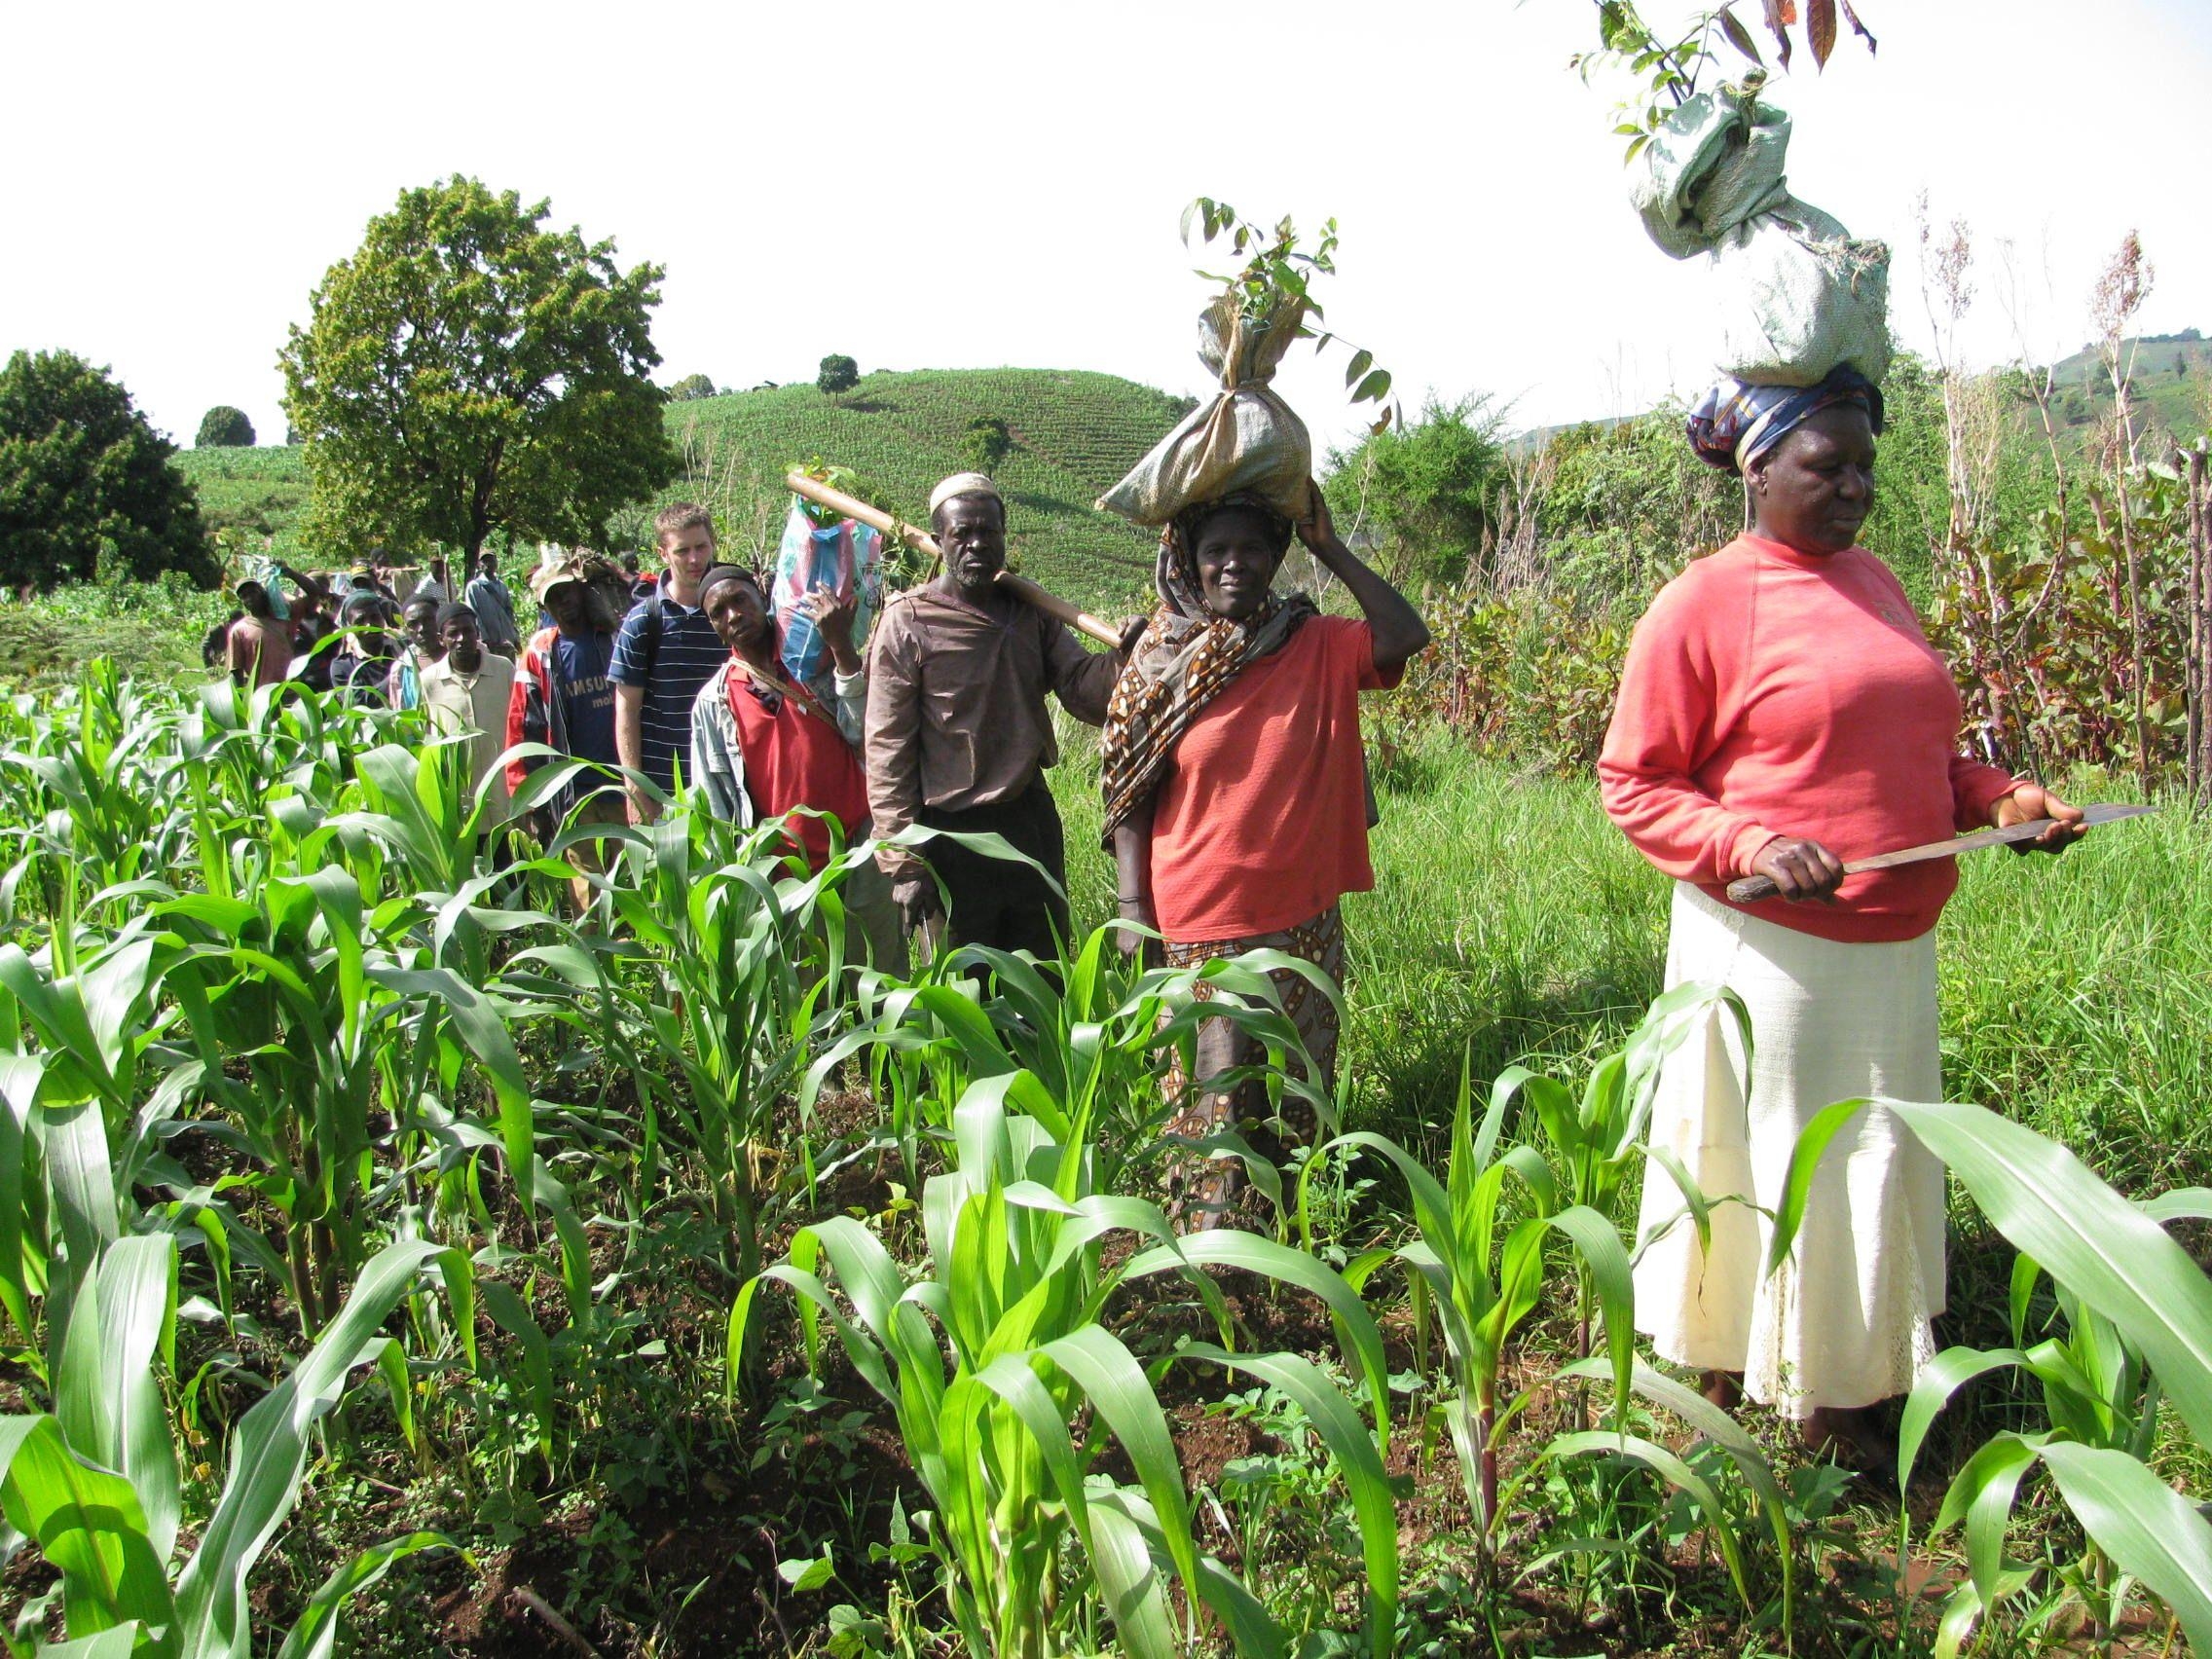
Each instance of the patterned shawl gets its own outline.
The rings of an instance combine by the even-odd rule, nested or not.
[[[1211,615],[1203,605],[1195,555],[1197,516],[1188,512],[1165,528],[1156,564],[1156,587],[1161,600],[1112,694],[1102,740],[1102,789],[1105,798],[1105,842],[1154,793],[1177,743],[1197,714],[1223,691],[1247,665],[1279,649],[1318,608],[1303,592],[1280,598],[1272,592],[1254,615],[1240,622]],[[1206,507],[1254,505],[1273,517],[1280,516],[1263,502],[1239,494]]]

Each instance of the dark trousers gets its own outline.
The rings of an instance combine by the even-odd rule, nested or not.
[[[1028,866],[938,839],[922,850],[948,892],[949,932],[952,944],[979,943],[1009,951],[1027,950],[1046,961],[1057,957],[1071,921],[1065,899]],[[933,829],[968,833],[995,833],[1044,867],[1063,890],[1066,884],[1063,828],[1050,791],[1041,779],[1014,800],[958,811],[923,808],[918,821]]]

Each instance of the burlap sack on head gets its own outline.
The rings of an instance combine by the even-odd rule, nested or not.
[[[1854,240],[1837,220],[1790,195],[1783,172],[1791,127],[1787,113],[1758,102],[1755,89],[1723,88],[1689,97],[1660,123],[1641,157],[1644,166],[1632,179],[1632,201],[1654,243],[1676,260],[1710,254],[1717,281],[1724,341],[1717,371],[1749,384],[1812,387],[1844,362],[1878,382],[1888,365],[1887,284],[1889,250],[1883,242]]]
[[[1199,357],[1221,382],[1221,392],[1196,409],[1095,505],[1147,528],[1163,526],[1185,507],[1240,492],[1256,494],[1296,523],[1310,517],[1311,442],[1306,425],[1268,383],[1298,333],[1307,311],[1303,301],[1287,305],[1263,329],[1247,324],[1231,293],[1218,297],[1199,318]]]

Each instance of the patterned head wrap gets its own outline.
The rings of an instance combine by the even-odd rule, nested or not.
[[[1687,417],[1686,429],[1690,445],[1701,460],[1721,470],[1740,474],[1812,416],[1840,404],[1854,404],[1867,410],[1873,430],[1878,436],[1886,425],[1881,389],[1850,365],[1839,365],[1815,387],[1751,386],[1726,378],[1705,394]]]
[[[1164,531],[1156,565],[1156,587],[1161,601],[1113,691],[1102,740],[1102,789],[1105,798],[1105,841],[1155,792],[1175,746],[1195,716],[1250,664],[1279,648],[1318,608],[1302,592],[1281,598],[1271,592],[1255,614],[1240,621],[1215,616],[1204,608],[1194,549],[1205,521],[1224,508],[1235,507],[1262,513],[1272,537],[1287,545],[1287,520],[1258,498],[1239,494],[1186,509]]]

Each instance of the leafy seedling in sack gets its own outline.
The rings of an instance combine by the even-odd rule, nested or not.
[[[1334,255],[1340,239],[1335,218],[1324,220],[1317,244],[1309,251],[1301,248],[1294,221],[1286,215],[1271,230],[1242,219],[1232,204],[1200,196],[1184,210],[1180,232],[1187,246],[1195,224],[1205,245],[1224,240],[1232,252],[1246,261],[1234,275],[1199,271],[1200,276],[1223,284],[1249,327],[1264,331],[1287,304],[1303,306],[1304,314],[1297,337],[1314,340],[1317,353],[1342,337],[1310,326],[1324,312],[1309,290],[1312,276],[1336,274]],[[1402,422],[1402,409],[1391,394],[1392,376],[1376,365],[1373,351],[1343,342],[1352,351],[1345,377],[1351,403],[1374,402],[1381,412],[1371,430],[1379,433]]]
[[[1674,42],[1665,41],[1645,22],[1631,0],[1597,0],[1601,50],[1572,55],[1569,62],[1587,84],[1594,69],[1623,66],[1640,82],[1638,93],[1615,107],[1616,133],[1629,139],[1625,161],[1632,162],[1648,145],[1667,112],[1696,93],[1700,77],[1721,59],[1715,46],[1722,41],[1751,66],[1743,83],[1747,92],[1755,92],[1765,79],[1765,61],[1751,33],[1728,5],[1697,16]],[[1838,14],[1874,53],[1878,43],[1848,0],[1806,0],[1802,29],[1818,69],[1824,69],[1836,42]],[[1796,0],[1761,0],[1764,25],[1772,37],[1779,65],[1788,72],[1794,49],[1789,29],[1800,22]]]

